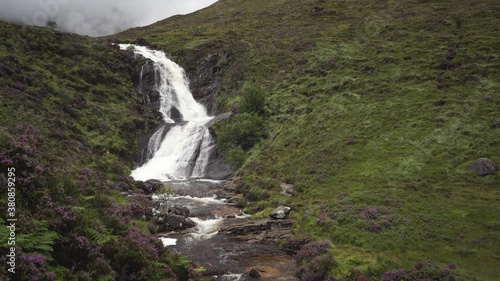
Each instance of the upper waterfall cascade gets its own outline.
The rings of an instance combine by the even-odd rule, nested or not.
[[[167,58],[164,52],[151,50],[146,47],[127,44],[119,44],[120,48],[124,50],[132,48],[135,53],[153,61],[155,74],[155,88],[160,94],[160,110],[166,123],[172,123],[171,128],[164,134],[165,126],[161,126],[150,138],[148,145],[149,160],[143,165],[132,171],[132,177],[137,180],[159,179],[163,181],[187,179],[193,177],[203,177],[212,151],[215,147],[215,143],[208,129],[207,123],[213,118],[208,116],[205,107],[194,99],[189,89],[189,83],[184,71],[180,66]],[[176,118],[172,116],[174,109],[180,113],[182,121],[176,123]],[[142,70],[139,84],[143,85],[142,78]]]

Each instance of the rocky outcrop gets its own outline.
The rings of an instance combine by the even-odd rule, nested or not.
[[[277,208],[268,215],[273,219],[287,219],[292,208],[284,206],[280,206]]]
[[[259,220],[243,219],[236,220],[229,220],[225,221],[223,226],[220,229],[218,234],[230,236],[247,242],[248,243],[277,244],[293,236],[291,230],[293,224],[293,220],[271,220],[263,219]]]
[[[498,165],[494,162],[486,158],[481,158],[477,160],[468,165],[468,169],[472,170],[474,172],[479,176],[485,176],[494,174],[499,170]]]

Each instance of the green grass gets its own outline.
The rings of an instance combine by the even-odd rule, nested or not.
[[[296,233],[333,241],[340,264],[337,274],[346,274],[349,266],[370,270],[375,276],[390,268],[409,267],[417,260],[432,259],[443,264],[454,261],[463,276],[495,280],[500,274],[496,266],[499,256],[500,219],[496,216],[500,211],[500,174],[480,178],[465,168],[472,161],[485,156],[500,164],[500,130],[491,126],[500,119],[500,78],[499,3],[490,0],[472,1],[441,0],[437,1],[241,1],[221,0],[212,7],[187,16],[175,17],[150,26],[130,30],[112,37],[119,40],[132,41],[139,37],[166,51],[192,75],[199,59],[210,54],[226,52],[229,58],[222,71],[218,101],[219,112],[227,111],[238,102],[244,82],[254,81],[266,88],[267,136],[254,148],[239,173],[239,189],[254,201],[247,207],[260,217],[272,206],[285,203],[295,207]],[[374,234],[359,228],[359,218],[340,226],[319,226],[315,220],[321,206],[335,205],[341,192],[350,193],[353,206],[386,206],[386,200],[401,202],[399,207],[387,206],[391,212],[408,221],[395,227]],[[291,199],[278,195],[280,182],[293,183],[298,193]]]

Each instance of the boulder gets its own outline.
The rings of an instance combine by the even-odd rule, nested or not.
[[[190,211],[187,207],[183,206],[174,206],[170,208],[169,208],[168,212],[172,214],[173,214],[185,217],[185,218],[189,217],[190,213]]]
[[[157,218],[158,230],[158,232],[173,231],[182,230],[194,227],[196,226],[196,223],[194,222],[190,219],[183,216],[172,214],[167,215],[169,216],[161,216]]]
[[[136,181],[136,187],[140,189],[147,195],[153,194],[159,191],[163,184],[161,181],[152,179],[150,180],[145,181],[147,182],[140,181]]]
[[[289,207],[284,206],[280,206],[277,208],[269,214],[270,217],[274,219],[285,219],[288,217],[291,210],[291,208]]]
[[[468,169],[472,170],[473,171],[479,176],[484,176],[488,175],[495,174],[499,168],[497,164],[490,160],[485,158],[481,158],[477,160],[468,165]]]

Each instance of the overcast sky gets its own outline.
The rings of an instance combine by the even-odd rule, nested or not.
[[[113,34],[131,27],[144,26],[177,14],[186,14],[208,6],[216,2],[218,0],[0,0],[0,20],[43,26],[50,20],[56,21],[59,29],[84,35],[99,36]]]

